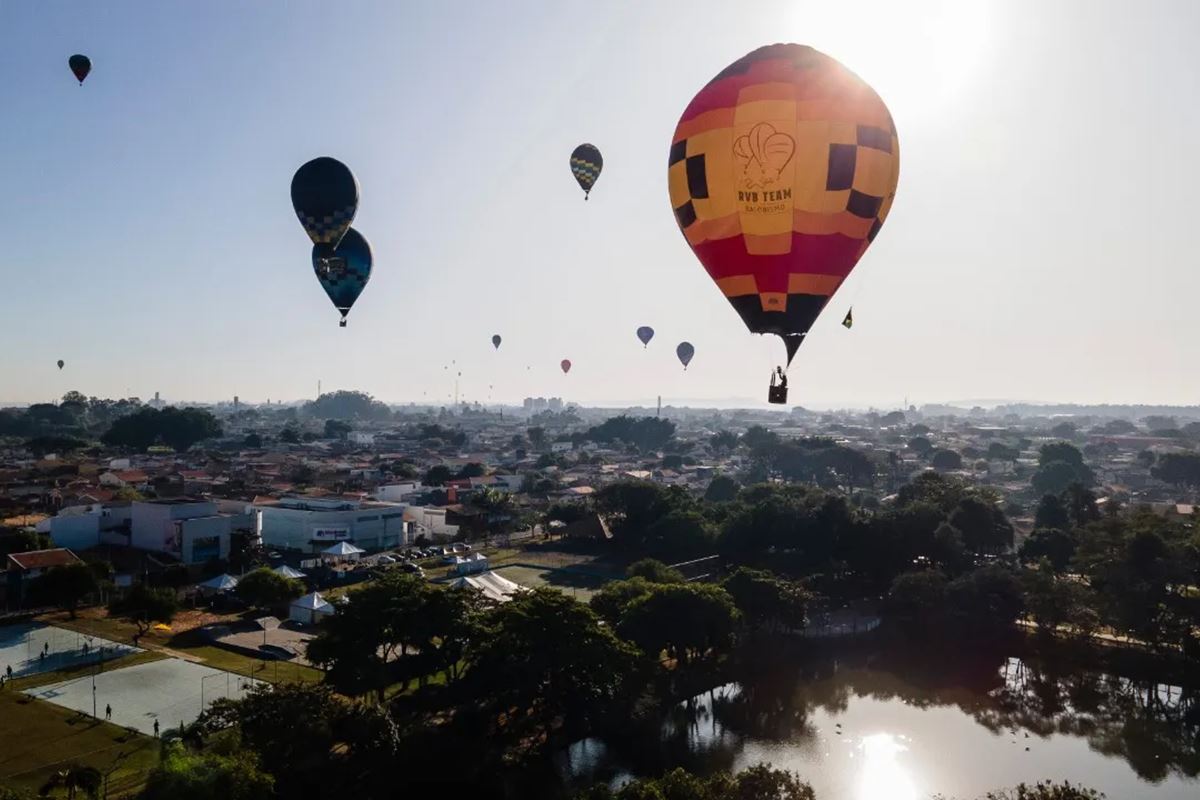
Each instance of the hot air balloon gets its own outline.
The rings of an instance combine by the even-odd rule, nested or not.
[[[693,345],[686,341],[680,343],[676,349],[676,353],[685,370],[692,359],[695,352]]]
[[[91,64],[90,60],[86,55],[76,54],[70,57],[68,61],[69,68],[81,85],[89,74],[91,69]]]
[[[677,222],[694,253],[751,331],[783,337],[789,364],[814,321],[878,233],[893,203],[899,174],[898,136],[887,106],[867,84],[836,61],[808,46],[778,43],[755,50],[720,72],[691,100],[678,123],[669,153],[669,193]]]
[[[369,243],[358,231],[350,227],[336,247],[320,244],[314,245],[312,253],[313,267],[318,279],[332,302],[342,315],[340,326],[345,328],[347,315],[369,280],[372,266],[372,255]]]
[[[573,175],[585,193],[585,200],[587,199],[593,186],[598,179],[603,167],[603,159],[599,150],[592,144],[585,143],[576,147],[570,156],[570,166]]]
[[[637,338],[643,343],[644,347],[648,345],[649,341],[653,338],[655,333],[652,327],[646,326],[640,326],[636,332]]]
[[[847,313],[841,324],[848,329],[852,328],[853,323],[852,306],[847,312]]]
[[[64,360],[60,359],[56,362],[58,367],[61,371],[65,365],[65,364]]]
[[[572,362],[568,359],[563,359],[560,364],[560,366],[564,374],[568,373],[572,366]]]
[[[355,216],[359,199],[359,190],[357,182],[350,170],[339,161],[330,157],[319,157],[304,164],[296,171],[291,184],[291,196],[294,209],[304,229],[315,244],[336,247],[349,228]]]
[[[501,346],[502,339],[500,335],[496,334],[491,337],[491,341],[495,349],[499,350],[497,349]]]

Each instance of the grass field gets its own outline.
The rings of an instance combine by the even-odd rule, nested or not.
[[[588,602],[595,593],[606,581],[600,577],[562,570],[521,565],[506,565],[494,569],[495,573],[522,586],[533,588],[544,586],[558,589],[582,602]]]
[[[0,748],[0,784],[36,794],[38,789],[52,773],[71,762],[94,766],[104,774],[115,768],[109,779],[109,797],[135,792],[140,788],[146,773],[158,762],[158,745],[152,738],[130,733],[118,726],[92,720],[51,704],[33,700],[15,691],[6,688],[0,695],[0,720],[5,731],[4,746]]]
[[[178,644],[173,642],[168,645],[172,650],[197,660],[207,666],[236,673],[271,683],[284,682],[318,683],[323,678],[323,672],[317,669],[286,661],[260,660],[213,645],[198,645]]]

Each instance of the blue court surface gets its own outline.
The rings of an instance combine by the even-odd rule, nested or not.
[[[88,675],[25,691],[30,696],[89,715],[94,711],[100,719],[106,718],[106,708],[111,706],[111,722],[152,735],[155,721],[159,722],[161,732],[193,722],[206,707],[219,697],[241,698],[259,681],[175,658],[166,659]]]
[[[7,668],[11,667],[14,679],[101,661],[108,662],[125,655],[140,652],[139,648],[61,628],[34,623],[23,623],[18,625],[0,626],[0,674],[8,675]]]

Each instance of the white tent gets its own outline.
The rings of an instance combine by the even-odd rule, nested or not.
[[[238,578],[225,573],[198,584],[198,588],[202,591],[207,592],[226,592],[235,589],[238,584]]]
[[[289,609],[289,618],[293,621],[305,624],[314,624],[326,616],[335,613],[335,607],[324,599],[318,592],[312,592],[291,602]]]
[[[331,556],[337,559],[356,560],[366,551],[346,541],[341,541],[323,550],[322,555]]]
[[[462,559],[457,557],[450,570],[453,574],[462,575],[485,572],[489,569],[489,565],[487,557],[480,553],[475,553]]]
[[[518,584],[491,571],[487,571],[477,575],[460,577],[450,585],[455,589],[470,588],[482,592],[487,598],[497,602],[507,602],[514,594],[528,590]]]
[[[275,573],[285,578],[294,579],[298,579],[306,577],[306,573],[297,570],[287,565],[282,565],[271,570]]]

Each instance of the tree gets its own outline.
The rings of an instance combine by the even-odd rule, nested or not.
[[[727,503],[735,500],[740,486],[734,479],[722,474],[717,474],[710,482],[703,499],[712,503]]]
[[[617,580],[606,583],[594,594],[589,602],[589,607],[610,625],[616,625],[627,608],[632,602],[650,593],[654,584],[640,576],[622,580]]]
[[[664,650],[672,657],[684,661],[712,650],[725,650],[730,644],[740,615],[730,595],[723,588],[709,584],[687,583],[655,584],[649,594],[630,603],[623,614],[617,628],[620,635],[638,645],[646,655],[655,658]]]
[[[208,411],[190,407],[182,409],[168,407],[163,409],[143,408],[133,413],[115,420],[101,439],[105,444],[143,450],[159,442],[167,445],[178,451],[185,451],[198,442],[220,436],[221,428],[215,417]]]
[[[292,444],[300,443],[300,435],[296,429],[291,427],[287,427],[282,430],[280,434],[280,440],[285,443]]]
[[[604,717],[624,718],[632,698],[627,690],[641,685],[634,679],[638,655],[631,645],[619,639],[590,609],[555,589],[541,588],[522,593],[487,613],[480,642],[469,650],[467,680],[475,683],[474,696],[482,699],[504,725],[504,732],[522,742],[534,731],[550,739],[557,720],[567,731],[578,729],[579,724]]]
[[[709,440],[710,446],[715,453],[728,453],[733,451],[737,447],[739,440],[738,435],[733,431],[722,430],[712,435]]]
[[[985,638],[1011,628],[1023,609],[1023,602],[1020,584],[1016,576],[1006,568],[998,565],[987,565],[957,578],[946,587],[946,602],[953,622],[958,631],[966,636]]]
[[[712,527],[700,513],[690,510],[674,509],[650,525],[647,531],[647,546],[650,551],[667,555],[673,559],[685,560],[713,553],[716,535]]]
[[[1076,540],[1066,529],[1053,527],[1045,528],[1038,527],[1021,544],[1018,555],[1022,563],[1033,563],[1044,560],[1047,569],[1056,572],[1065,571],[1076,550]]]
[[[353,426],[349,423],[339,419],[327,419],[324,424],[324,437],[328,439],[346,439],[353,429]]]
[[[906,421],[906,417],[903,411],[896,410],[896,411],[889,412],[880,418],[880,424],[884,426],[894,426],[904,424]]]
[[[263,445],[263,441],[261,435],[256,432],[251,432],[244,437],[243,442],[243,447],[250,449],[260,449]]]
[[[625,784],[616,793],[606,784],[598,784],[575,796],[575,800],[817,800],[811,787],[802,781],[795,773],[758,764],[733,775],[722,771],[702,778],[678,767],[657,778],[637,778]],[[1099,800],[1092,795],[1078,797],[1030,798],[1030,800]]]
[[[161,760],[148,774],[145,787],[139,796],[139,800],[267,800],[274,797],[274,778],[260,770],[256,758],[252,752],[243,751],[228,755],[215,752],[198,753],[190,751],[180,742],[173,742],[165,746]]]
[[[622,442],[635,445],[642,451],[659,450],[671,439],[675,431],[675,424],[668,419],[656,417],[635,418],[623,415],[608,419],[600,425],[591,427],[584,433],[582,438],[589,441],[605,443]]]
[[[741,567],[722,583],[723,588],[729,593],[746,624],[756,629],[769,626],[796,629],[804,627],[807,622],[807,608],[812,596],[802,585],[766,571]]]
[[[683,467],[683,456],[679,454],[666,454],[662,460],[662,469],[678,470]]]
[[[962,456],[958,453],[952,450],[946,449],[939,449],[933,453],[930,459],[930,463],[935,469],[944,470],[956,470],[962,468]]]
[[[52,773],[39,789],[39,795],[43,797],[51,796],[61,790],[69,800],[72,800],[81,794],[86,797],[94,800],[99,797],[100,790],[103,784],[103,775],[94,767],[73,763],[58,771]]]
[[[39,458],[51,453],[67,454],[88,447],[88,441],[79,437],[59,435],[44,435],[31,438],[25,441],[24,447]]]
[[[249,572],[240,579],[236,588],[237,595],[250,606],[258,608],[269,608],[283,605],[305,593],[305,586],[301,581],[285,577],[264,566]]]
[[[545,446],[547,442],[545,429],[539,426],[533,426],[526,429],[526,435],[532,447],[535,451],[541,451]]]
[[[1019,450],[1010,447],[1000,442],[991,442],[988,447],[987,456],[988,460],[1003,461],[1015,461],[1019,456]]]
[[[1068,421],[1064,421],[1051,428],[1051,434],[1057,438],[1065,440],[1073,439],[1077,433],[1077,429],[1075,425]]]
[[[636,562],[627,568],[626,575],[630,578],[641,578],[652,584],[684,583],[686,580],[683,574],[658,560],[647,558]]]
[[[461,479],[480,477],[486,475],[487,471],[485,466],[477,462],[472,462],[464,465],[460,470],[457,477]]]
[[[931,637],[944,629],[946,618],[946,597],[948,582],[944,574],[938,571],[907,572],[897,576],[893,581],[883,608],[884,619],[909,637],[921,639]]]
[[[1047,494],[1042,496],[1035,512],[1035,528],[1066,530],[1070,527],[1071,519],[1059,495]]]
[[[1185,453],[1177,452],[1163,453],[1151,469],[1152,476],[1167,483],[1173,484],[1179,487],[1200,488],[1200,453],[1190,452]]]
[[[930,440],[923,436],[916,436],[907,441],[907,448],[911,450],[919,456],[923,458],[927,456],[934,450],[934,446]]]
[[[153,588],[143,584],[137,584],[122,598],[115,600],[110,607],[110,613],[130,619],[136,624],[140,635],[145,635],[154,623],[170,624],[178,608],[178,600],[174,591],[167,588]]]
[[[302,410],[306,416],[322,419],[350,420],[354,419],[369,420],[387,420],[391,418],[391,411],[386,405],[373,399],[368,393],[340,390],[335,392],[322,394],[316,400],[306,403]]]
[[[32,588],[32,593],[38,602],[50,603],[68,611],[71,618],[75,618],[77,608],[82,600],[100,590],[95,572],[89,565],[82,563],[75,563],[52,568],[38,579]]]
[[[962,533],[963,544],[971,551],[977,553],[999,553],[1011,547],[1013,542],[1013,527],[998,507],[974,497],[964,497],[949,517],[949,523]]]
[[[1064,461],[1053,461],[1048,463],[1041,465],[1031,479],[1032,489],[1041,494],[1051,494],[1058,495],[1065,491],[1071,484],[1079,482],[1080,474],[1076,467]]]
[[[435,465],[428,470],[423,479],[423,483],[428,486],[443,486],[453,478],[453,474],[449,467],[445,465]]]

